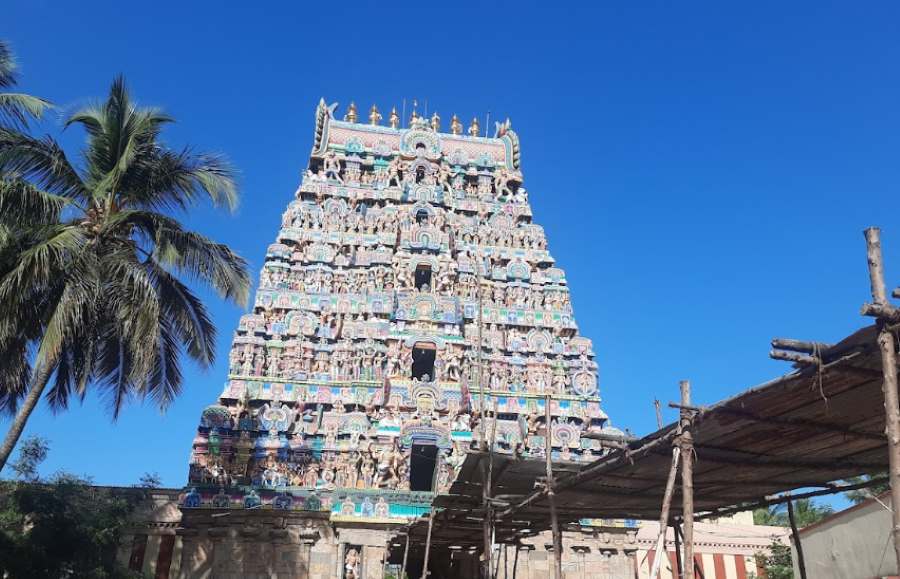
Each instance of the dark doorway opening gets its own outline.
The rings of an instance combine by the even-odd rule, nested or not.
[[[433,490],[434,475],[436,464],[438,448],[434,445],[425,445],[413,444],[410,461],[410,490],[415,491],[429,491]]]
[[[420,265],[416,267],[415,274],[415,287],[421,291],[426,288],[431,288],[432,273],[431,268],[427,265]]]
[[[429,381],[434,379],[434,366],[436,355],[436,349],[428,344],[417,344],[413,349],[412,354],[413,358],[412,373],[412,377],[421,381]]]

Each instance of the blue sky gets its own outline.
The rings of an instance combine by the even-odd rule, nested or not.
[[[0,36],[12,42],[21,62],[22,89],[53,100],[64,114],[104,94],[113,76],[123,72],[141,104],[160,106],[180,121],[165,134],[169,143],[225,153],[239,169],[244,204],[234,216],[201,209],[186,218],[191,226],[233,246],[258,270],[308,158],[318,98],[387,110],[415,97],[443,115],[510,117],[522,141],[523,170],[537,222],[545,227],[554,256],[567,271],[581,332],[595,341],[605,407],[615,424],[642,435],[656,428],[652,400],[676,400],[679,379],[691,379],[696,403],[710,403],[789,370],[766,356],[772,336],[835,341],[866,322],[857,313],[869,294],[862,228],[877,224],[883,228],[889,281],[900,285],[900,6],[895,2],[722,2],[436,3],[328,3],[126,2],[6,0],[0,22]],[[46,467],[91,475],[98,484],[132,484],[146,471],[159,471],[166,485],[182,486],[199,412],[216,399],[224,382],[231,333],[242,311],[214,300],[211,307],[220,332],[218,365],[206,374],[189,368],[184,396],[163,416],[149,406],[131,405],[114,425],[96,398],[57,417],[41,408],[26,430],[49,438],[53,448]],[[76,147],[84,136],[71,129],[61,136],[67,146]],[[41,128],[59,135],[56,119]]]

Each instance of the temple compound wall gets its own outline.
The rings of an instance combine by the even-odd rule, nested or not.
[[[319,579],[341,576],[348,551],[357,548],[359,577],[381,579],[384,571],[396,574],[402,561],[397,558],[390,559],[386,568],[383,562],[389,540],[397,541],[392,526],[369,522],[332,521],[328,514],[297,511],[211,509],[178,509],[184,492],[175,490],[154,490],[146,508],[139,510],[132,530],[122,543],[119,559],[133,570],[158,579],[216,578]],[[622,522],[592,521],[577,532],[563,533],[563,568],[566,579],[648,579],[659,525],[653,522],[626,525]],[[774,535],[787,542],[787,529],[749,525],[740,521],[695,524],[697,564],[706,579],[747,579],[760,576],[753,554],[767,550]],[[519,548],[499,546],[494,555],[500,569],[498,577],[522,579],[546,579],[550,574],[552,541],[549,532],[523,541]],[[432,577],[467,579],[478,575],[478,553],[451,552],[451,556],[433,562]],[[674,579],[675,554],[672,548],[674,536],[670,536],[661,578]],[[410,577],[420,577],[422,561],[409,560]]]

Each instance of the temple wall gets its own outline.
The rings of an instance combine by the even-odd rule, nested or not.
[[[368,521],[336,520],[327,512],[279,511],[268,509],[178,509],[179,491],[154,491],[146,508],[139,509],[133,530],[123,539],[119,560],[155,579],[321,579],[342,577],[350,549],[358,549],[360,578],[382,579],[386,548],[399,526]],[[658,524],[646,521],[639,527],[585,527],[579,532],[563,533],[563,570],[565,579],[647,579],[656,554],[653,550]],[[758,574],[753,554],[767,549],[773,535],[785,537],[786,529],[723,522],[695,524],[697,563],[706,579],[748,579]],[[499,576],[519,579],[544,579],[550,575],[553,558],[549,532],[524,540],[517,557],[514,547],[498,548],[494,560],[500,569]],[[432,577],[467,579],[478,575],[478,553],[446,550],[435,547],[432,552]],[[661,579],[674,579],[674,554],[670,532],[666,558],[662,566]],[[389,564],[398,565],[402,559],[402,543],[395,541]],[[422,560],[409,559],[410,576],[417,577],[421,570]],[[817,556],[818,543],[810,538],[808,561]]]

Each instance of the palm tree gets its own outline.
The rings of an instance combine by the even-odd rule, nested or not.
[[[29,117],[39,118],[50,105],[47,101],[30,95],[19,93],[1,92],[15,85],[17,80],[15,59],[7,42],[0,40],[0,129],[26,126]]]
[[[0,449],[0,469],[6,462],[29,417],[43,395],[53,410],[65,409],[72,396],[82,400],[91,386],[107,398],[114,420],[128,399],[149,399],[164,410],[179,393],[182,380],[180,357],[183,353],[204,368],[214,360],[215,328],[202,302],[180,277],[213,288],[221,297],[245,305],[250,290],[245,261],[226,246],[184,228],[173,216],[207,197],[214,205],[234,209],[237,195],[230,167],[219,157],[169,149],[159,142],[160,130],[172,120],[155,109],[136,108],[121,77],[113,82],[106,101],[71,115],[65,126],[81,125],[88,136],[79,164],[73,164],[52,137],[37,139],[11,131],[0,132],[0,198],[0,409],[17,414]]]
[[[801,498],[793,500],[793,507],[796,521],[798,528],[806,527],[826,517],[834,512],[833,508],[829,505],[816,503],[811,498]],[[785,503],[756,509],[753,514],[754,524],[758,525],[781,526],[786,526],[790,525]]]

